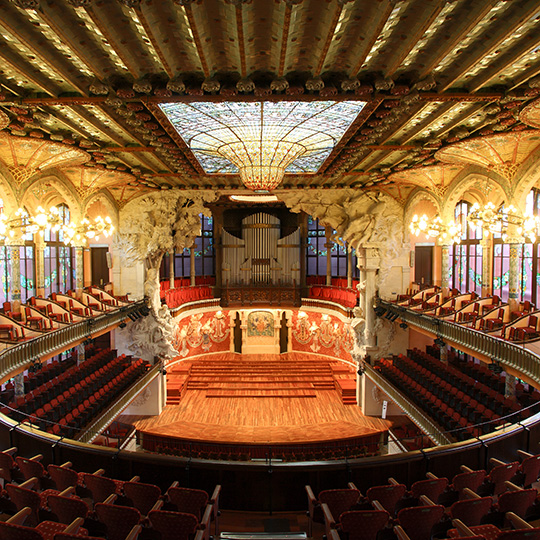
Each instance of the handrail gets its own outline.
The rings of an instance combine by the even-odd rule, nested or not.
[[[484,357],[497,360],[500,364],[526,376],[540,386],[540,357],[533,352],[508,341],[450,321],[443,320],[433,316],[415,312],[406,308],[378,298],[378,305],[402,319],[405,323],[413,325],[437,337],[468,349]]]
[[[86,339],[105,330],[116,323],[120,323],[130,315],[146,305],[145,300],[139,300],[114,310],[43,334],[37,337],[13,346],[3,351],[0,355],[0,380],[7,378],[12,371],[19,370],[30,365],[35,360],[70,346],[72,347],[75,342]]]
[[[158,375],[163,369],[163,365],[160,361],[151,368],[144,376],[139,379],[124,393],[115,401],[101,414],[92,421],[87,427],[81,435],[77,437],[77,441],[89,443],[98,436],[131,401],[135,398],[138,393]]]
[[[413,417],[418,426],[435,442],[440,445],[450,444],[454,442],[442,432],[440,428],[418,407],[404,396],[383,377],[367,363],[365,366],[365,375],[369,377],[384,393],[388,395],[397,406],[409,416]]]

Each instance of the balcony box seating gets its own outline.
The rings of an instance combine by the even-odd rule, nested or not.
[[[517,339],[524,341],[529,339],[533,339],[539,336],[539,331],[537,327],[537,316],[531,315],[528,320],[528,326],[524,327],[516,327],[515,332]]]

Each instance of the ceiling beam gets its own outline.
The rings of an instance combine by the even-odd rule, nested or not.
[[[442,87],[439,87],[439,91],[443,91],[449,88],[460,79],[473,67],[487,55],[494,51],[513,33],[528,20],[537,13],[539,8],[537,0],[527,0],[519,3],[519,16],[511,18],[506,12],[501,18],[500,24],[496,28],[493,24],[483,33],[492,39],[482,41],[478,39],[468,46],[465,54],[458,55],[455,60],[447,69],[449,70],[458,66],[459,70],[453,72],[449,79],[444,79]],[[508,1],[509,9],[516,4]],[[480,46],[481,42],[485,46]],[[441,71],[440,75],[445,75]]]
[[[319,58],[319,62],[314,72],[314,76],[319,76],[324,65],[325,60],[327,56],[329,49],[334,37],[335,30],[339,21],[340,16],[343,10],[343,5],[337,3],[334,14],[327,32],[327,36],[320,55]]]
[[[204,50],[197,27],[191,6],[192,5],[188,4],[183,6],[193,35],[193,38],[196,48],[201,64],[202,69],[205,77],[209,77],[210,73],[205,55]]]

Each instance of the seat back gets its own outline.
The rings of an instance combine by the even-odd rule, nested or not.
[[[333,489],[331,490],[325,490],[320,492],[319,497],[319,502],[327,504],[336,521],[340,519],[341,514],[351,509],[358,501],[361,493],[355,489]]]
[[[491,497],[482,497],[484,498],[465,499],[454,503],[450,509],[450,514],[453,519],[459,519],[466,525],[470,527],[471,526],[479,525],[483,516],[487,514],[490,510],[493,502]]]
[[[38,512],[41,505],[41,499],[39,494],[31,490],[17,486],[13,484],[8,484],[4,487],[8,493],[10,499],[13,503],[18,511],[19,511],[26,507],[30,507],[31,512],[26,521],[28,525],[35,526],[39,521]]]
[[[105,525],[107,529],[107,540],[124,540],[133,527],[139,523],[141,516],[138,510],[134,508],[123,506],[118,506],[111,504],[98,503],[93,506],[99,521]]]
[[[197,520],[200,520],[205,507],[208,502],[208,494],[202,490],[179,487],[171,487],[167,492],[170,502],[176,507],[178,512],[196,515]]]
[[[86,486],[91,492],[94,503],[100,503],[104,501],[112,494],[116,493],[116,483],[112,479],[98,475],[90,474],[84,474],[84,482]]]
[[[411,540],[430,540],[431,536],[431,531],[434,525],[440,521],[444,514],[444,506],[440,505],[431,505],[427,506],[420,506],[405,508],[399,511],[397,516],[399,523],[405,531]]]
[[[520,529],[505,531],[501,531],[501,533],[497,536],[497,540],[540,540],[540,528],[533,528],[531,529]]]
[[[538,477],[540,474],[540,454],[536,455],[525,458],[521,464],[521,470],[524,474],[523,483],[524,486],[529,486],[538,479]]]
[[[50,509],[57,517],[60,523],[69,524],[79,517],[86,518],[89,512],[89,507],[84,501],[77,497],[69,497],[58,495],[52,495],[52,494],[47,497],[47,502]]]
[[[35,477],[40,478],[44,476],[45,470],[42,464],[38,461],[18,456],[17,455],[16,460],[17,464],[22,473],[25,480]]]
[[[458,474],[453,478],[452,483],[454,489],[460,493],[460,498],[464,489],[468,488],[475,492],[477,491],[479,487],[483,482],[486,476],[486,470],[478,470],[476,471],[466,472]]]
[[[422,495],[426,495],[430,499],[435,502],[437,502],[440,496],[446,488],[448,484],[448,479],[443,477],[441,478],[423,480],[415,482],[411,487],[411,493],[414,498],[418,498]]]
[[[143,515],[147,515],[161,495],[161,490],[157,485],[135,482],[126,482],[124,485],[124,493],[132,502],[135,508],[137,508]]]
[[[4,522],[0,522],[0,537],[3,540],[44,540],[44,537],[35,529],[28,527]]]
[[[148,516],[153,528],[161,534],[161,540],[188,540],[194,533],[197,527],[198,521],[196,517],[192,514],[180,512],[175,512],[152,510]]]
[[[54,483],[59,491],[63,491],[67,488],[78,484],[78,479],[79,477],[77,472],[73,470],[66,467],[56,466],[58,465],[49,464],[47,468],[49,474]]]
[[[386,511],[393,517],[396,504],[406,493],[406,486],[403,484],[399,484],[395,485],[373,486],[368,489],[366,494],[371,503],[375,500],[379,501]]]
[[[360,511],[347,511],[342,513],[340,519],[340,527],[343,532],[347,533],[348,540],[376,540],[378,532],[382,530],[388,522],[390,517],[387,511],[372,510]]]
[[[494,486],[494,495],[498,495],[506,490],[505,482],[510,480],[516,473],[518,469],[519,465],[519,461],[515,461],[510,463],[498,465],[493,468],[490,472],[488,479]]]
[[[520,517],[524,518],[527,510],[530,507],[534,504],[537,494],[536,489],[533,488],[516,491],[508,491],[501,493],[498,499],[498,508],[501,513],[512,512],[516,514]]]

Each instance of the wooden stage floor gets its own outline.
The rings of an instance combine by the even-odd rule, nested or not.
[[[183,394],[178,405],[167,405],[159,416],[146,417],[123,415],[119,420],[133,425],[139,430],[151,435],[182,438],[198,442],[228,444],[307,444],[357,438],[387,430],[392,422],[378,418],[364,416],[359,406],[343,404],[341,397],[336,390],[314,390],[315,397],[209,397],[205,389],[188,389]]]

